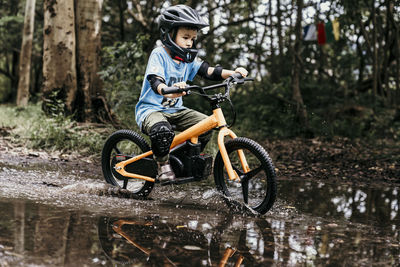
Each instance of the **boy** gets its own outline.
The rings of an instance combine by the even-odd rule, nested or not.
[[[194,110],[186,108],[182,105],[182,97],[186,92],[176,94],[162,95],[160,89],[171,86],[185,88],[187,80],[192,81],[197,74],[204,78],[217,81],[226,79],[235,72],[240,73],[243,77],[247,76],[247,70],[240,67],[234,71],[222,69],[222,67],[210,67],[207,62],[194,61],[198,51],[195,47],[195,42],[198,30],[208,26],[195,10],[185,5],[176,5],[168,8],[160,15],[159,28],[163,45],[154,49],[150,56],[147,67],[140,97],[136,107],[136,121],[143,132],[149,135],[154,156],[158,166],[158,174],[157,178],[162,184],[175,179],[175,175],[169,163],[169,151],[174,135],[172,128],[170,123],[175,124],[178,131],[183,131],[207,117],[203,114]],[[210,138],[210,133],[199,137],[202,150]]]

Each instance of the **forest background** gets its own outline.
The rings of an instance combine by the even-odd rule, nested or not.
[[[209,20],[210,27],[201,32],[198,39],[199,57],[213,65],[218,64],[231,70],[241,65],[250,71],[249,75],[256,78],[255,82],[235,88],[231,96],[238,115],[235,129],[239,134],[260,140],[304,137],[329,139],[342,138],[370,140],[383,139],[398,141],[400,137],[400,1],[378,0],[334,1],[314,0],[270,0],[243,1],[221,0],[164,1],[114,0],[26,0],[0,1],[0,98],[3,136],[11,134],[24,143],[43,148],[72,149],[79,147],[90,147],[89,152],[100,152],[103,138],[116,128],[130,128],[138,131],[134,118],[134,108],[139,96],[148,57],[154,47],[160,45],[157,18],[166,7],[177,4],[189,4]],[[197,96],[185,97],[185,105],[210,114],[209,105]],[[313,24],[318,32],[310,39],[306,30]],[[331,25],[335,21],[339,27],[333,38]],[[204,84],[209,82],[196,78],[194,84]],[[29,120],[29,125],[18,131]]]

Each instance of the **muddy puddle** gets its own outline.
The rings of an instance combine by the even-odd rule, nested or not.
[[[258,217],[242,210],[231,211],[214,189],[211,183],[196,183],[180,186],[155,188],[149,200],[129,199],[112,192],[103,182],[99,175],[89,175],[76,170],[66,170],[54,168],[20,168],[0,164],[0,266],[328,266],[398,266],[400,262],[400,242],[399,187],[358,187],[354,185],[319,183],[300,180],[279,181],[277,201],[271,211],[264,216]]]

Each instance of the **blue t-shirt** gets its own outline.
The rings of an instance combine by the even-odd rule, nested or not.
[[[185,82],[193,80],[199,69],[202,63],[202,62],[196,60],[190,63],[186,63],[182,62],[179,64],[174,61],[163,47],[157,47],[152,52],[149,58],[139,100],[136,106],[135,112],[136,114],[136,121],[140,128],[142,127],[142,123],[146,117],[146,116],[155,111],[160,111],[170,113],[176,112],[185,108],[183,105],[182,97],[170,99],[153,91],[147,78],[150,75],[155,75],[164,79],[167,86],[171,86],[176,83],[184,81]]]

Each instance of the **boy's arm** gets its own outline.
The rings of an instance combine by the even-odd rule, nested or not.
[[[147,78],[153,91],[156,93],[160,94],[162,88],[166,87],[165,80],[163,78],[156,75],[148,75],[148,77]]]
[[[248,75],[248,71],[244,68],[243,67],[239,67],[234,70],[235,71],[223,69],[221,75],[221,76],[223,79],[227,79],[229,77],[233,74],[235,73],[239,73],[243,76],[241,77],[246,77]]]
[[[165,84],[165,80],[161,77],[154,75],[149,75],[148,78],[148,80],[153,91],[158,94],[163,96],[162,91],[161,93],[162,88],[169,87]],[[186,94],[185,92],[181,92],[183,93],[179,93],[164,95],[164,96],[168,98],[174,98],[182,96]],[[172,86],[185,87],[186,84],[176,83],[178,84],[175,84]]]
[[[207,62],[203,62],[198,71],[198,74],[203,78],[216,81],[223,80],[227,79],[230,76],[235,73],[240,73],[243,77],[247,77],[248,72],[245,68],[241,67],[235,69],[234,71],[232,70],[223,69],[221,66],[212,67],[211,68]]]

